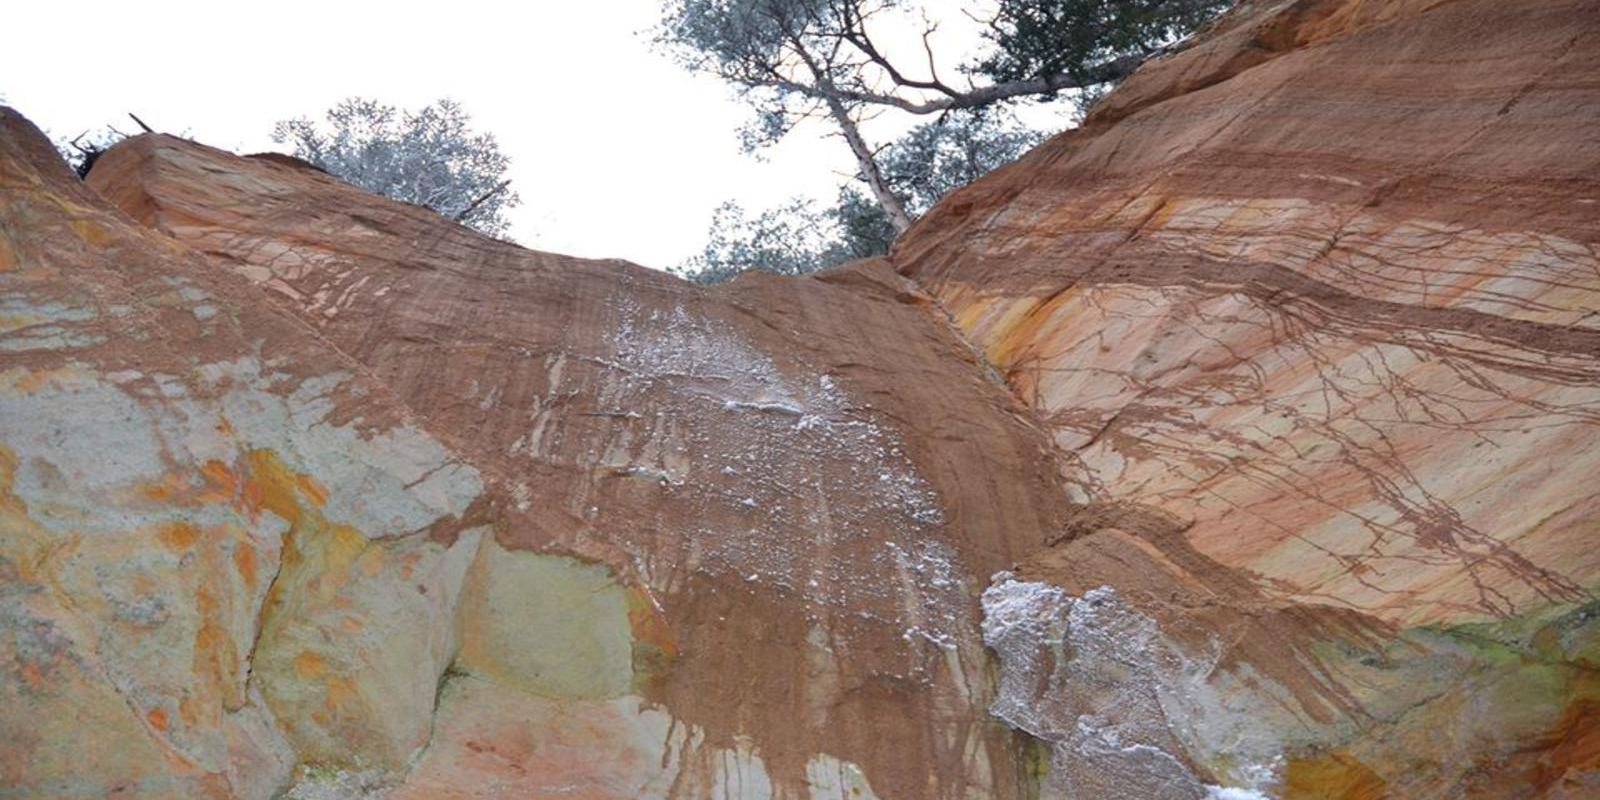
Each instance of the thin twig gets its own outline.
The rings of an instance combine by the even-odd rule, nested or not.
[[[510,180],[508,179],[501,182],[468,205],[465,209],[454,216],[454,221],[460,222],[481,205],[492,197],[508,187]]]

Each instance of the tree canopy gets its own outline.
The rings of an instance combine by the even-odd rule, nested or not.
[[[997,0],[986,16],[976,18],[993,50],[953,66],[959,80],[941,73],[941,62],[930,41],[940,25],[923,16],[922,51],[912,66],[879,43],[873,22],[890,13],[920,11],[915,0],[667,0],[657,37],[686,67],[715,75],[743,90],[764,114],[806,113],[804,100],[890,107],[919,115],[986,106],[1002,100],[1092,87],[1124,78],[1146,58],[1168,46],[1231,5],[1232,0]]]
[[[303,117],[277,122],[272,135],[274,141],[291,146],[294,155],[358,186],[395,199],[424,206],[492,236],[503,236],[510,225],[504,213],[521,202],[505,176],[510,163],[492,134],[475,131],[463,107],[446,98],[416,110],[407,110],[354,96],[329,109],[321,123]]]
[[[808,273],[852,259],[886,254],[897,233],[881,206],[853,186],[845,186],[830,207],[798,197],[777,208],[750,215],[736,202],[724,203],[713,216],[708,244],[702,253],[673,269],[674,273],[710,284],[752,269],[792,275]],[[922,124],[881,151],[878,157],[886,181],[905,208],[920,216],[941,196],[1014,159],[1041,139],[1041,135],[1000,112],[985,114],[960,114]]]
[[[776,142],[808,119],[830,123],[855,157],[857,178],[892,231],[901,232],[942,193],[976,177],[975,165],[989,169],[1019,154],[1021,138],[1003,107],[1025,100],[1051,100],[1069,89],[1075,99],[1092,98],[1226,8],[1232,0],[992,0],[983,15],[968,14],[964,21],[977,25],[986,47],[975,55],[938,54],[935,42],[939,24],[917,0],[666,0],[655,41],[685,68],[726,81],[755,112],[742,137],[748,151]],[[939,116],[936,122],[917,127],[891,147],[875,146],[862,131],[862,123],[884,113]],[[920,51],[885,44],[884,29],[920,15]]]
[[[995,48],[973,65],[973,70],[1001,87],[1040,79],[1087,86],[1108,73],[1127,74],[1140,61],[1181,38],[1231,5],[1232,0],[1000,0],[992,17],[987,22],[985,36]]]

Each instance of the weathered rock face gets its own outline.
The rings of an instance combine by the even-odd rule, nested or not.
[[[1301,0],[1241,7],[1189,49],[1148,65],[1103,103],[1088,123],[941,203],[883,259],[799,280],[754,275],[708,290],[636,266],[529,252],[356,189],[285,157],[240,157],[164,135],[131,139],[98,160],[85,189],[16,114],[0,111],[0,725],[1,796],[886,798],[1584,797],[1600,792],[1600,624],[1593,622],[1600,453],[1600,204],[1600,17],[1588,2]]]
[[[574,784],[628,797],[636,791],[684,796],[876,792],[890,797],[1019,794],[1029,779],[1010,730],[986,714],[991,685],[975,600],[991,574],[1039,547],[1071,514],[1044,437],[925,296],[883,263],[867,263],[817,280],[751,279],[710,293],[663,274],[615,262],[584,262],[503,245],[297,166],[235,156],[166,137],[145,137],[103,157],[92,184],[134,216],[207,253],[317,328],[331,345],[368,365],[439,437],[469,458],[493,484],[485,511],[496,532],[467,581],[458,674],[443,690],[433,746],[415,772],[418,797],[506,786],[535,793]]]
[[[1032,558],[989,599],[1019,623],[990,631],[1022,696],[1002,701],[1001,714],[1058,743],[1068,784],[1099,788],[1109,744],[1145,743],[1162,752],[1121,753],[1132,769],[1153,759],[1183,784],[1174,758],[1241,783],[1240,757],[1274,770],[1286,796],[1496,797],[1595,793],[1596,748],[1594,611],[1600,495],[1591,477],[1600,466],[1600,138],[1600,15],[1592,2],[1362,2],[1327,0],[1242,7],[1192,49],[1144,67],[1076,129],[941,203],[895,247],[895,264],[937,298],[1048,427],[1063,456],[1065,489],[1106,514],[1089,534]],[[1039,640],[1067,648],[1066,663],[1050,664]],[[1193,785],[1135,792],[1155,796],[1194,794]],[[1112,679],[1129,662],[1147,685]],[[1137,646],[1104,638],[1103,630],[1122,630]]]
[[[1195,523],[1184,537],[1224,564],[1253,570],[1283,595],[1356,608],[1401,625],[1507,615],[1583,597],[1600,555],[1576,544],[1591,532],[1600,495],[1573,490],[1572,481],[1600,460],[1600,440],[1592,435],[1600,361],[1596,237],[1600,214],[1593,129],[1600,23],[1590,2],[1302,3],[1241,19],[1205,44],[1143,70],[1077,130],[941,206],[896,252],[903,270],[935,292],[1023,398],[1043,412],[1076,465],[1067,476],[1081,496],[1148,504]],[[1445,54],[1471,52],[1471,69]]]
[[[158,481],[113,461],[107,488],[71,472],[54,487],[82,505],[125,503],[123,482],[159,484],[150,497],[231,501],[271,526],[271,580],[148,602],[200,615],[218,603],[236,609],[226,708],[260,709],[243,739],[271,749],[214,755],[209,767],[233,771],[202,789],[220,796],[272,794],[296,764],[309,768],[296,792],[387,790],[398,796],[588,793],[610,796],[1017,796],[1033,781],[1017,737],[985,711],[993,695],[975,600],[991,573],[1038,549],[1072,514],[1044,437],[923,295],[881,262],[798,283],[754,280],[710,294],[649,270],[527,253],[279,160],[242,159],[178,140],[148,136],[105,156],[93,184],[134,216],[211,254],[209,260],[104,208],[54,164],[46,145],[13,116],[7,169],[37,178],[15,182],[7,263],[27,277],[56,260],[109,272],[127,250],[150,253],[136,264],[178,287],[196,275],[193,318],[231,322],[233,339],[206,339],[194,370],[209,378],[217,359],[255,360],[300,338],[319,356],[276,355],[245,407],[288,405],[233,461],[167,453]],[[337,507],[363,501],[366,476],[352,467],[308,469],[282,460],[268,435],[321,437],[332,414],[356,429],[328,447],[401,473],[404,493],[449,500],[438,520],[410,520],[401,537]],[[190,441],[142,417],[62,404],[54,395],[7,411],[6,440],[47,472],[70,456],[34,442],[34,431],[65,427]],[[135,781],[95,759],[112,748],[91,742],[88,762],[59,748],[67,732],[48,732],[15,758],[14,784],[49,793],[74,769],[73,790],[173,794],[172,780]],[[355,368],[341,351],[360,362],[477,470],[463,473],[430,438],[374,450],[389,435],[364,405],[334,406],[319,361]],[[127,241],[63,239],[20,202],[62,207],[68,197]],[[44,308],[12,341],[53,333],[81,315],[37,299],[43,290],[19,283],[7,296]],[[113,668],[184,684],[194,670],[111,652]],[[115,551],[81,561],[97,577],[150,542],[124,536]],[[23,481],[15,492],[29,519],[59,516],[42,491]],[[57,273],[51,290],[66,295],[128,279]],[[104,323],[136,360],[157,337]],[[40,346],[54,360],[81,360],[67,341]],[[33,733],[37,714],[20,704],[10,726]],[[101,625],[116,609],[88,609],[84,618]],[[141,592],[177,578],[140,575]],[[302,389],[285,364],[317,375]],[[241,566],[264,558],[223,548]],[[157,532],[182,548],[194,535]],[[29,361],[21,383],[41,383]]]
[[[427,739],[434,686],[455,653],[454,607],[476,540],[463,515],[483,489],[479,475],[424,432],[364,367],[327,347],[307,326],[261,302],[253,288],[220,273],[203,258],[115,213],[65,169],[39,132],[8,109],[0,111],[0,437],[0,796],[267,797],[287,781],[296,762],[333,746],[402,765]]]

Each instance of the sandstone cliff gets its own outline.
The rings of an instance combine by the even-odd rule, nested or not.
[[[1070,664],[1038,677],[1012,718],[1057,741],[1062,761],[1093,765],[1109,742],[1134,737],[1222,770],[1282,760],[1280,787],[1288,796],[1498,797],[1600,793],[1600,784],[1571,774],[1596,766],[1593,593],[1600,556],[1600,496],[1589,478],[1600,465],[1600,137],[1600,9],[1591,2],[1369,2],[1309,0],[1240,7],[1195,47],[1142,68],[1076,129],[939,204],[895,248],[897,267],[936,297],[1045,426],[1064,457],[1064,490],[1103,513],[1082,535],[1027,560],[1012,595],[1031,585],[1047,619],[1135,615],[1123,625],[1170,642],[1126,656],[1141,664],[1172,660],[1146,712],[1126,713],[1128,685],[1099,698],[1072,687],[1092,678]],[[1052,583],[1083,599],[1109,585],[1105,607],[1053,594]],[[1021,641],[1006,666],[1028,672],[1031,652]]]
[[[1010,732],[984,713],[990,690],[975,598],[991,574],[1040,547],[1070,513],[1042,433],[914,286],[879,262],[800,282],[758,277],[709,292],[662,273],[617,262],[590,262],[523,250],[441,222],[434,214],[361,193],[325,175],[267,160],[242,158],[167,137],[143,137],[105,156],[91,184],[136,218],[170,234],[266,290],[262,299],[301,317],[333,347],[370,367],[445,442],[490,479],[482,510],[496,532],[471,580],[458,679],[444,687],[437,737],[419,771],[430,795],[461,780],[463,759],[486,781],[511,781],[522,791],[596,780],[624,797],[639,786],[689,795],[714,791],[728,773],[753,783],[807,784],[811,774],[870,775],[873,790],[892,796],[952,796],[1018,784]],[[589,759],[550,756],[553,719],[610,719],[587,733],[560,732],[573,752],[628,754],[594,775]],[[587,577],[566,589],[543,584],[568,580],[522,555],[529,551],[567,554]],[[465,760],[470,747],[491,747],[496,757]],[[614,581],[614,601],[586,597]]]
[[[0,273],[5,309],[0,359],[0,787],[5,797],[94,797],[269,796],[287,782],[302,754],[303,731],[342,706],[359,710],[363,728],[405,750],[426,742],[435,685],[456,651],[454,621],[463,580],[484,532],[467,514],[484,487],[479,473],[429,436],[366,368],[327,346],[307,325],[261,301],[258,293],[181,245],[150,234],[79,183],[36,129],[8,110],[0,110]],[[326,677],[339,700],[298,720],[283,716],[312,677]]]
[[[1585,0],[1296,0],[1242,5],[1188,49],[1144,66],[1076,129],[939,204],[882,259],[799,280],[754,275],[708,290],[627,263],[566,258],[500,243],[279,157],[243,157],[152,134],[118,145],[78,184],[26,121],[0,113],[0,796],[182,796],[1011,798],[1016,797],[1586,797],[1600,793],[1600,624],[1594,623],[1600,462],[1600,14]]]

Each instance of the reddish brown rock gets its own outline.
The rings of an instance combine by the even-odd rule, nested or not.
[[[1589,2],[1355,3],[1327,1],[1245,9],[1202,45],[1141,70],[1078,129],[942,203],[896,249],[896,263],[937,295],[1023,398],[1041,411],[1076,464],[1066,475],[1084,497],[1146,504],[1179,517],[1196,548],[1228,565],[1253,570],[1282,596],[1356,608],[1402,624],[1492,618],[1588,599],[1600,554],[1580,544],[1593,532],[1600,495],[1577,486],[1600,461],[1594,411],[1600,399],[1600,260],[1600,144],[1592,134],[1599,97],[1600,21]],[[1445,54],[1472,52],[1471,68]]]
[[[895,265],[934,295],[1054,434],[1071,495],[1105,511],[1065,548],[1083,557],[1041,554],[1024,565],[1019,582],[1068,588],[1054,619],[1105,584],[1163,632],[1184,664],[1208,663],[1207,638],[1222,642],[1219,677],[1268,676],[1294,699],[1282,709],[1316,722],[1275,723],[1286,765],[1278,788],[1288,796],[1508,797],[1593,791],[1593,760],[1579,728],[1592,723],[1593,599],[1600,568],[1600,494],[1589,477],[1600,467],[1600,138],[1600,18],[1592,2],[1374,2],[1318,1],[1244,4],[1189,49],[1143,67],[1075,129],[942,202],[895,246]],[[1184,726],[1168,712],[1146,740],[1205,762],[1208,745],[1169,741]],[[1065,726],[1093,700],[1063,686],[1044,695],[1068,705],[1040,725]],[[1363,660],[1413,674],[1399,683],[1360,675]],[[1095,570],[1082,555],[1114,546],[1130,554]],[[1370,632],[1352,637],[1328,630],[1336,621]],[[1397,696],[1416,706],[1398,714],[1383,710]],[[1156,564],[1128,572],[1133,554]],[[1211,771],[1228,772],[1213,748]]]
[[[619,262],[594,262],[522,250],[443,222],[430,212],[365,194],[322,174],[267,160],[242,158],[169,137],[149,136],[123,144],[97,165],[92,184],[131,214],[256,282],[345,353],[369,365],[441,437],[494,479],[496,541],[478,574],[494,600],[471,606],[505,618],[465,623],[464,677],[611,708],[633,693],[668,712],[589,743],[597,753],[634,752],[645,737],[644,762],[683,797],[712,792],[729,764],[776,792],[817,791],[845,764],[886,797],[1016,794],[1023,769],[1006,730],[985,714],[990,689],[975,600],[992,574],[1042,545],[1071,512],[1044,439],[1001,384],[992,380],[931,300],[881,262],[867,262],[801,282],[758,275],[708,291],[670,276]],[[505,567],[517,550],[570,554],[607,565],[622,581],[615,601],[597,605],[528,589],[550,579],[545,566]],[[570,606],[574,619],[547,636],[515,631],[522,618],[507,609]],[[620,606],[629,605],[628,628],[596,638],[572,628],[612,631]],[[632,661],[616,662],[616,643],[632,641]],[[479,709],[483,689],[458,694]],[[543,764],[538,751],[506,756]],[[529,766],[529,781],[552,780]]]
[[[1187,49],[1143,67],[1074,130],[938,205],[883,259],[799,280],[754,275],[708,290],[633,265],[529,252],[356,189],[286,158],[236,156],[168,136],[139,136],[100,158],[86,191],[58,167],[43,140],[7,111],[0,150],[0,297],[5,304],[0,419],[0,698],[0,777],[27,792],[212,796],[1010,798],[1588,797],[1600,789],[1600,632],[1594,600],[1600,389],[1600,214],[1600,18],[1573,0],[1301,0],[1243,5]]]

